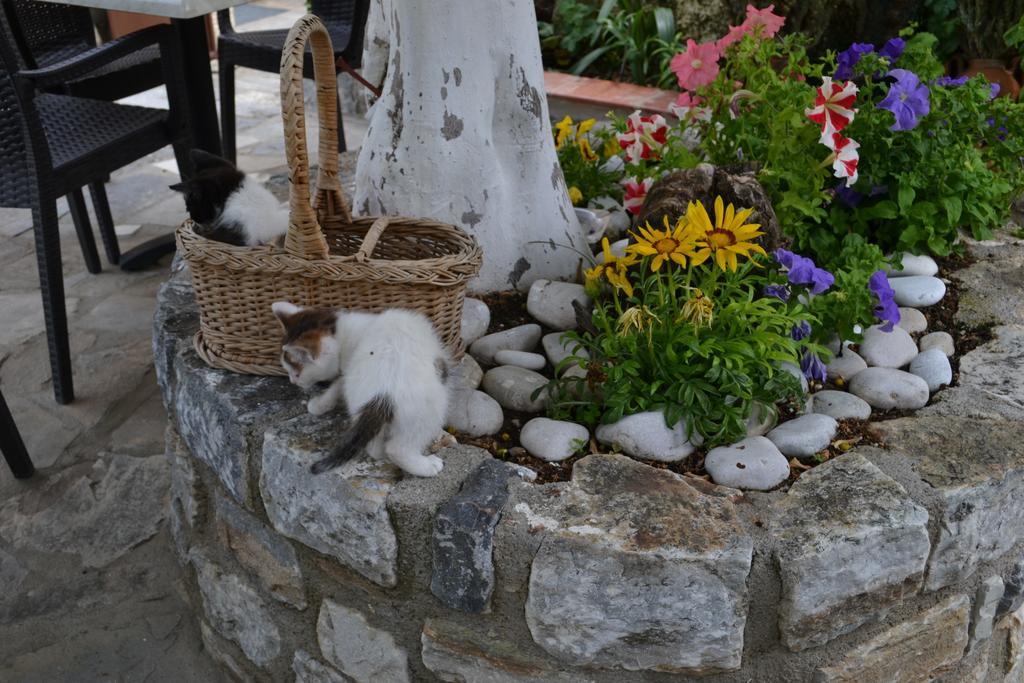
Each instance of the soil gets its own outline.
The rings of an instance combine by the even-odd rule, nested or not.
[[[529,454],[519,444],[519,433],[523,425],[536,415],[506,410],[503,428],[499,435],[476,438],[458,436],[460,442],[485,449],[497,458],[529,468],[537,473],[536,484],[566,481],[570,480],[574,463],[589,453],[599,453],[603,451],[592,436],[587,450],[560,462],[546,462]],[[975,260],[966,255],[953,255],[944,258],[936,258],[940,268],[939,276],[948,280],[947,292],[942,301],[925,310],[929,332],[945,331],[953,337],[956,354],[951,360],[954,387],[959,381],[959,357],[993,338],[992,325],[973,327],[954,321],[959,304],[959,283],[955,272],[972,264]],[[873,413],[870,421],[844,420],[839,422],[839,429],[830,446],[810,460],[791,459],[791,476],[779,487],[785,489],[804,472],[859,445],[884,446],[881,436],[871,423],[913,415],[914,410],[892,410]],[[526,311],[526,293],[511,291],[481,297],[491,310],[491,319],[487,332],[492,333],[520,325],[537,322]],[[684,476],[711,481],[704,468],[705,449],[699,449],[688,457],[673,463],[637,459],[655,468],[668,470]],[[799,405],[779,405],[779,424],[799,416]],[[845,390],[844,386],[830,382],[812,387]],[[915,340],[923,335],[914,333]],[[545,334],[553,330],[542,328]]]

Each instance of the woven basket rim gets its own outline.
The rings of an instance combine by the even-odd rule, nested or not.
[[[347,275],[328,279],[364,279],[383,266],[390,268],[413,268],[417,270],[442,270],[457,273],[452,281],[438,286],[455,286],[469,280],[477,274],[482,257],[482,251],[475,239],[455,226],[434,221],[404,217],[389,217],[392,231],[407,225],[435,229],[442,240],[461,248],[455,253],[418,259],[380,259],[372,257],[361,263],[350,257],[329,255],[327,259],[309,259],[297,256],[271,245],[249,246],[232,245],[202,236],[194,228],[196,222],[189,217],[177,228],[176,233],[179,250],[187,261],[215,262],[220,266],[235,270],[270,272],[274,270],[287,270],[295,273],[297,269],[308,268],[310,277],[330,276],[317,270],[317,266],[332,268],[342,267],[353,272]],[[348,226],[359,228],[363,223],[368,228],[378,217],[354,217]],[[220,258],[212,258],[216,254],[241,262],[250,261],[250,266],[237,266]],[[279,267],[268,270],[267,266],[272,264]],[[376,279],[389,280],[385,277]]]

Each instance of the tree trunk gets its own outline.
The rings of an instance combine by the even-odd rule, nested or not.
[[[480,293],[527,287],[537,278],[573,279],[587,244],[568,197],[552,139],[532,0],[374,0],[366,31],[364,72],[372,83],[379,83],[386,66],[382,97],[373,105],[368,133],[357,162],[355,208],[360,214],[397,214],[432,218],[461,226],[476,237],[484,251],[483,268],[469,290]]]

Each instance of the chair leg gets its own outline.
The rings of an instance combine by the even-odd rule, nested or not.
[[[57,213],[55,200],[47,199],[40,202],[33,210],[35,246],[50,360],[53,388],[56,401],[60,404],[70,403],[74,397],[67,322]]]
[[[190,139],[186,141],[180,141],[172,144],[179,172],[179,176],[181,180],[185,180],[191,177],[194,171],[190,157],[190,151],[193,146]]]
[[[93,274],[98,274],[102,270],[84,198],[81,189],[77,189],[67,195],[67,198],[84,260],[88,271]]]
[[[338,140],[338,152],[345,152],[347,148],[343,124],[343,120],[340,97],[339,94],[337,102],[337,118]]]
[[[234,63],[221,61],[219,68],[220,103],[221,113],[221,132],[223,156],[232,163],[236,163],[236,136],[235,101]]]
[[[0,392],[0,449],[14,476],[19,479],[27,479],[34,474],[35,468],[27,452],[20,434],[2,394]]]
[[[89,184],[89,190],[101,237],[109,264],[115,266],[119,264],[120,256],[120,249],[111,213],[105,186],[102,181],[96,181]]]

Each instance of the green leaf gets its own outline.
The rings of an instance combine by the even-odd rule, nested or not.
[[[948,196],[941,199],[942,204],[946,211],[948,221],[951,226],[955,226],[958,225],[963,208],[962,201],[957,197]]]
[[[573,75],[580,75],[594,62],[610,50],[613,46],[607,45],[595,49],[588,53],[572,66],[569,71]]]
[[[656,32],[659,39],[666,43],[672,42],[676,34],[676,25],[674,16],[672,10],[667,7],[656,7],[654,10],[654,18],[656,26]]]
[[[916,193],[913,187],[902,182],[898,190],[898,203],[901,213],[908,214],[913,203]]]

